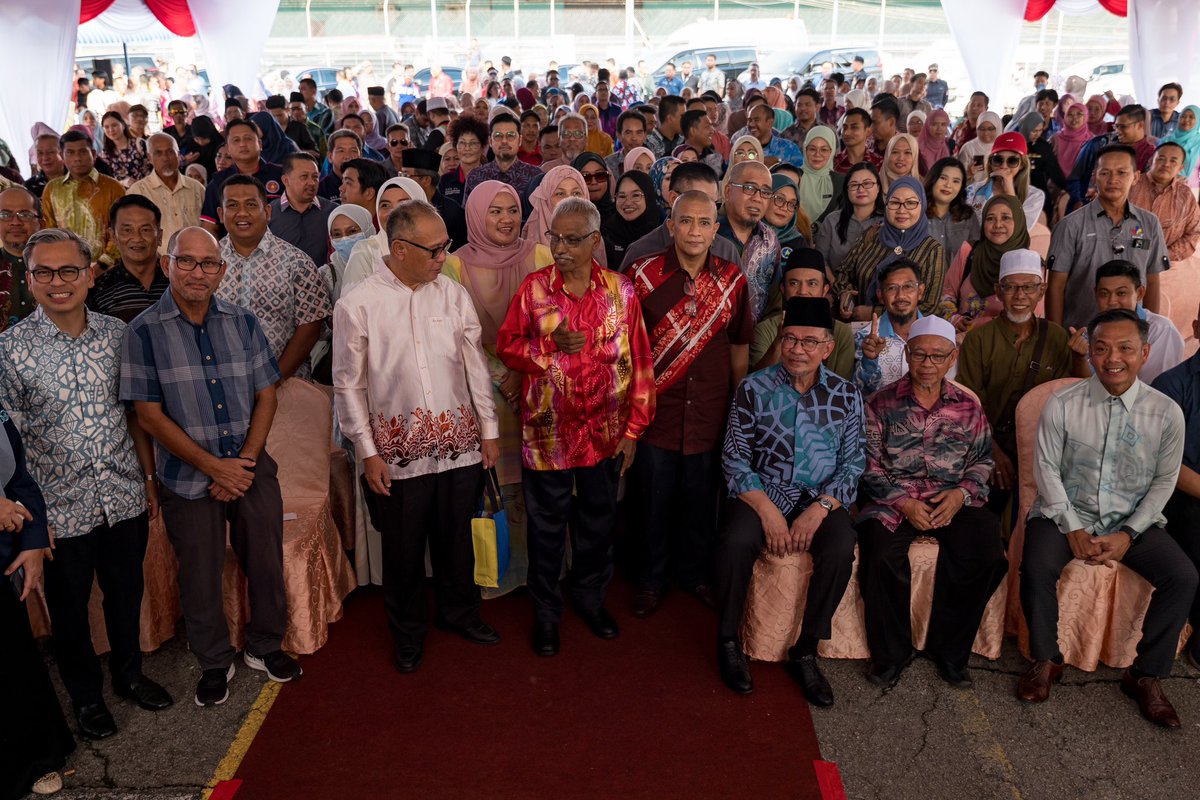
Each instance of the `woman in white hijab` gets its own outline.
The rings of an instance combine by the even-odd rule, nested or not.
[[[378,233],[356,244],[351,252],[346,265],[340,296],[345,294],[361,281],[378,270],[384,268],[384,257],[389,251],[386,222],[393,208],[400,203],[412,199],[425,199],[425,194],[420,185],[410,178],[396,176],[382,184],[376,196],[376,218],[378,222]]]

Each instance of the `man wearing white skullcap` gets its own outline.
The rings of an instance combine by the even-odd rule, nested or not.
[[[909,373],[869,398],[867,412],[867,467],[861,482],[859,520],[860,578],[872,665],[867,677],[875,685],[893,687],[914,655],[911,629],[909,547],[917,536],[932,536],[940,542],[934,592],[925,650],[946,682],[961,689],[972,686],[966,665],[986,604],[1006,573],[1007,564],[997,516],[985,507],[993,464],[990,426],[977,399],[945,377],[957,356],[955,326],[940,317],[928,316],[913,322],[906,345]]]
[[[957,380],[977,394],[992,430],[994,467],[987,507],[999,515],[1007,504],[1018,480],[1015,428],[1015,409],[1021,397],[1036,385],[1072,375],[1087,377],[1090,373],[1086,359],[1073,359],[1068,332],[1057,324],[1037,317],[1035,311],[1045,292],[1044,273],[1040,255],[1029,249],[1015,249],[1002,254],[995,292],[1003,304],[1003,313],[986,323],[972,328],[963,339],[959,356]]]

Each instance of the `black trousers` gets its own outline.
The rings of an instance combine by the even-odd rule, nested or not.
[[[676,576],[682,586],[689,589],[711,581],[716,512],[716,453],[710,452],[689,455],[643,443],[638,444],[636,467],[642,502],[641,562],[640,587],[662,592],[668,584],[669,561],[673,550]]]
[[[474,581],[474,554],[470,521],[478,509],[483,485],[483,470],[479,463],[446,471],[392,481],[389,496],[375,496],[381,512],[382,575],[388,624],[397,646],[422,643],[428,630],[426,600],[424,592],[426,547],[427,543],[433,570],[437,614],[446,624],[461,627],[477,620],[481,600],[479,588]]]
[[[613,571],[613,545],[616,517],[616,504],[621,460],[609,458],[593,466],[561,470],[521,470],[526,504],[528,559],[527,586],[534,605],[535,620],[545,623],[557,623],[562,617],[563,600],[559,584],[568,534],[572,545],[572,565],[570,579],[573,602],[585,613],[593,613],[603,606]]]
[[[759,516],[753,508],[738,498],[731,498],[726,507],[717,548],[716,565],[716,584],[719,618],[718,641],[736,639],[744,618],[746,599],[754,565],[765,546],[765,536]],[[810,550],[813,561],[813,571],[809,584],[801,632],[814,640],[827,639],[831,637],[831,621],[852,574],[856,534],[847,511],[840,507],[829,514],[813,536]],[[790,525],[803,509],[798,509],[786,519]]]
[[[148,515],[144,513],[112,525],[102,524],[84,535],[56,540],[54,560],[45,562],[46,600],[52,627],[52,648],[63,683],[76,706],[101,702],[103,678],[100,660],[93,647],[88,611],[93,582],[98,581],[102,593],[105,622],[111,649],[108,660],[113,684],[126,685],[141,675],[140,618],[144,586],[143,564],[148,540]]]
[[[1172,537],[1161,527],[1152,527],[1139,536],[1122,559],[1123,563],[1150,582],[1154,589],[1142,626],[1142,637],[1137,646],[1137,657],[1133,666],[1151,675],[1162,677],[1169,675],[1175,657],[1179,636],[1193,602],[1198,583],[1197,570]],[[1027,522],[1021,568],[1021,601],[1029,631],[1031,656],[1037,662],[1061,657],[1058,645],[1058,613],[1057,582],[1063,569],[1073,558],[1067,538],[1051,520],[1037,516]]]
[[[1164,509],[1164,514],[1167,518],[1167,532],[1187,555],[1195,567],[1200,571],[1200,500],[1177,489]],[[1192,652],[1200,660],[1200,590],[1197,590],[1189,615],[1193,630],[1189,643]]]
[[[228,668],[235,656],[225,616],[223,582],[227,538],[246,577],[251,617],[245,629],[246,650],[258,657],[280,649],[288,622],[286,595],[283,574],[283,507],[275,462],[265,450],[260,453],[253,483],[242,497],[225,503],[207,496],[188,500],[162,487],[162,510],[169,538],[178,558],[181,599],[189,645],[203,670]]]
[[[875,519],[866,519],[858,525],[860,555],[859,576],[863,595],[867,638],[874,664],[888,667],[902,662],[912,653],[911,612],[911,574],[908,553],[912,541],[920,535],[938,539],[939,551],[925,653],[956,667],[965,668],[987,603],[1006,574],[1007,563],[997,517],[985,508],[963,507],[947,527],[920,532],[905,520],[894,532]]]
[[[65,766],[66,758],[76,747],[42,656],[33,637],[25,604],[18,601],[5,576],[0,583],[0,685],[5,687],[4,710],[0,720],[0,800],[16,800],[25,797],[34,781],[52,771],[60,770]]]

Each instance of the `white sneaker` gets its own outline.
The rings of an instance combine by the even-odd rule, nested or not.
[[[303,673],[298,661],[288,656],[280,650],[259,657],[252,654],[248,651],[244,651],[244,660],[247,666],[252,669],[265,672],[273,682],[284,683],[300,678]]]
[[[63,780],[61,774],[57,772],[53,772],[45,775],[40,778],[33,784],[32,789],[33,794],[40,795],[48,795],[56,793],[63,789]]]

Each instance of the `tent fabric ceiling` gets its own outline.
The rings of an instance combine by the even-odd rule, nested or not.
[[[1091,13],[1102,8],[1118,16],[1125,17],[1128,13],[1128,0],[1028,0],[1024,17],[1026,21],[1033,22],[1039,21],[1052,10],[1057,10],[1067,15],[1081,15]]]
[[[123,31],[130,37],[123,41],[129,42],[144,34],[147,28],[160,28],[167,31],[169,36],[193,37],[197,32],[187,0],[81,0],[79,21],[82,26],[99,23],[112,32]]]

